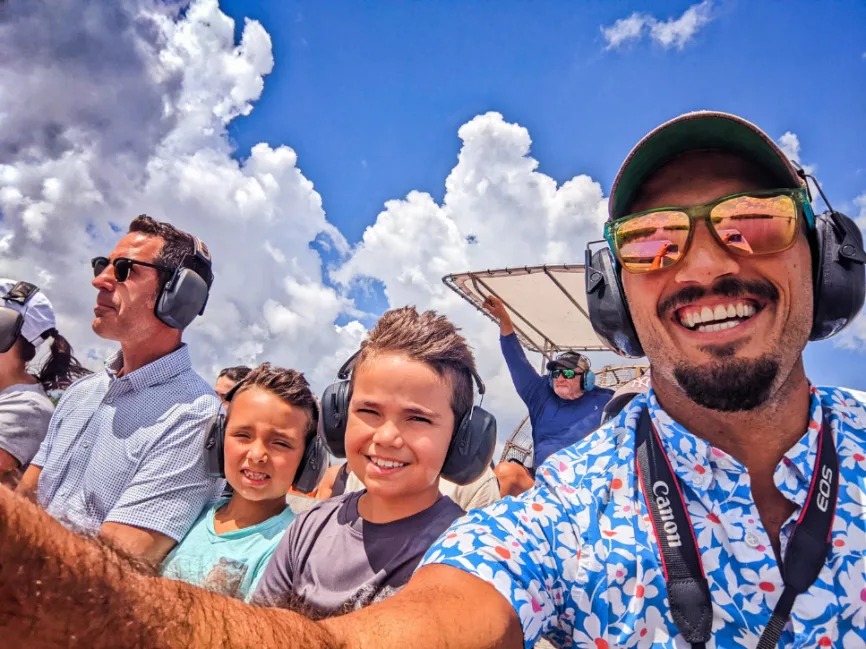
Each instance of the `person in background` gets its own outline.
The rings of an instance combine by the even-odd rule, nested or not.
[[[614,393],[609,390],[595,387],[589,361],[586,357],[574,352],[567,352],[548,362],[546,375],[539,375],[529,362],[516,334],[511,317],[502,301],[490,294],[483,305],[499,323],[501,349],[517,392],[528,408],[533,440],[533,470],[529,471],[523,465],[512,462],[498,469],[500,487],[504,495],[522,493],[523,488],[548,456],[577,442],[599,426],[603,409]]]
[[[65,390],[72,382],[90,373],[74,357],[71,345],[57,330],[54,310],[48,298],[34,285],[9,279],[0,279],[0,309],[5,309],[10,317],[1,320],[11,328],[8,332],[0,332],[0,483],[10,486],[17,484],[21,469],[31,461],[45,436],[54,408],[48,393],[57,390]],[[47,339],[52,339],[48,355],[36,373],[31,373],[27,366],[35,357],[38,349]]]
[[[267,569],[253,601],[296,609],[317,617],[340,615],[389,597],[405,585],[424,553],[438,536],[464,511],[439,490],[440,475],[457,425],[473,406],[474,356],[463,338],[446,318],[430,311],[419,314],[412,306],[385,312],[364,342],[353,366],[344,443],[347,463],[353,474],[359,476],[365,488],[323,502],[298,517],[281,543]]]
[[[209,434],[214,438],[213,452],[222,452],[222,472],[232,489],[230,497],[222,499],[205,510],[184,538],[167,556],[161,568],[162,576],[184,581],[233,597],[244,599],[253,591],[279,541],[295,516],[286,503],[286,494],[302,470],[307,446],[315,440],[319,417],[315,399],[304,376],[294,370],[273,367],[265,363],[247,374],[228,395],[230,401],[227,415],[218,415]],[[224,440],[223,445],[216,442],[217,435]]]
[[[222,369],[219,373],[214,388],[224,407],[228,409],[228,403],[225,396],[234,388],[236,384],[245,378],[252,370],[249,366],[236,366]]]
[[[222,409],[214,390],[192,368],[189,349],[182,341],[183,329],[204,307],[213,277],[207,250],[197,239],[167,223],[143,215],[135,218],[110,255],[92,260],[97,295],[92,328],[100,337],[120,342],[120,349],[106,361],[105,370],[83,379],[70,387],[59,401],[46,436],[18,486],[19,493],[34,499],[52,516],[77,533],[98,534],[132,555],[158,563],[198,518],[204,506],[220,493],[225,482],[207,476],[201,451],[207,422]]]

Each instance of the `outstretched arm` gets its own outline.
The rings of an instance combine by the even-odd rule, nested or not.
[[[510,315],[502,302],[494,296],[490,295],[485,300],[484,307],[500,322],[500,343],[503,355],[511,375],[514,386],[519,395],[531,412],[536,405],[547,379],[540,376],[531,365],[516,335]]]
[[[402,592],[388,600],[347,616],[318,624],[290,611],[254,607],[183,583],[156,577],[146,564],[139,563],[100,540],[82,538],[70,533],[31,503],[0,486],[0,627],[5,637],[20,641],[20,646],[36,649],[63,647],[114,648],[120,643],[133,649],[184,647],[192,649],[225,649],[254,646],[263,649],[401,649],[407,646],[447,646],[454,649],[513,648],[522,647],[522,632],[514,609],[491,585],[456,568],[437,566],[424,567]]]

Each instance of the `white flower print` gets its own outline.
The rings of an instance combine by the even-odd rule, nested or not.
[[[777,569],[768,565],[763,565],[756,571],[750,568],[741,569],[742,582],[740,588],[740,592],[744,597],[743,609],[753,613],[761,611],[763,605],[772,611],[781,594],[783,587],[780,574]]]
[[[645,611],[643,617],[638,619],[635,625],[632,638],[626,646],[630,648],[643,649],[650,649],[670,640],[670,636],[665,619],[656,607],[650,606]]]
[[[864,565],[862,561],[852,562],[848,569],[839,573],[838,578],[843,590],[840,596],[840,601],[843,607],[842,617],[850,618],[850,623],[860,630],[866,628],[866,575],[864,575]]]

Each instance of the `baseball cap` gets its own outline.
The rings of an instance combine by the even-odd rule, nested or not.
[[[548,362],[546,366],[548,371],[556,369],[580,369],[584,371],[588,370],[590,365],[587,358],[576,352],[569,351],[558,355],[556,358]]]
[[[12,309],[22,314],[24,319],[20,335],[35,347],[39,347],[45,340],[42,335],[47,331],[56,328],[56,317],[51,303],[41,290],[36,290],[23,305],[16,301],[5,299],[10,290],[19,283],[15,280],[0,278],[0,306]]]
[[[721,150],[739,154],[763,167],[774,179],[780,188],[798,188],[805,185],[792,163],[771,138],[755,125],[740,117],[727,113],[711,111],[697,111],[681,115],[657,127],[644,137],[632,150],[623,163],[612,186],[609,203],[610,220],[625,216],[639,189],[651,174],[675,157],[687,152],[699,150]]]

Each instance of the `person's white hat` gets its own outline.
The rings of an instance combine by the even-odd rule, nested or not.
[[[35,347],[39,347],[45,340],[43,333],[56,328],[56,317],[51,303],[42,291],[38,290],[31,295],[23,305],[17,301],[6,298],[10,290],[18,284],[16,280],[0,278],[0,306],[10,308],[22,314],[24,319],[20,335]]]

